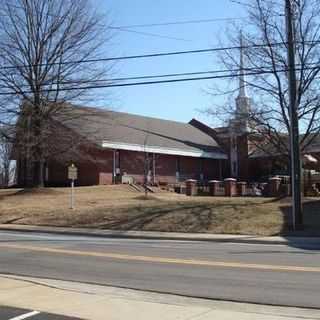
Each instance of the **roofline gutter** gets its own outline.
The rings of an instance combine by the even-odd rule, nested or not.
[[[165,148],[157,146],[150,146],[134,144],[130,144],[108,141],[102,141],[102,147],[105,148],[124,150],[131,151],[143,152],[160,154],[175,155],[182,156],[186,156],[198,158],[219,159],[228,159],[227,155],[226,155],[221,152],[212,152],[196,151],[180,150],[182,149]]]

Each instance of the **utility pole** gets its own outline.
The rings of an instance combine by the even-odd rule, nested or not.
[[[295,49],[294,28],[294,10],[292,4],[292,0],[285,0],[285,5],[287,33],[288,68],[289,95],[290,97],[289,109],[290,121],[290,148],[291,170],[292,207],[293,229],[298,230],[303,228],[302,204],[301,195],[301,166],[300,153],[299,124],[297,110],[297,85],[295,67]]]

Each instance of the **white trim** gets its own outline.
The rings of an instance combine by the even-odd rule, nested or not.
[[[118,142],[106,141],[102,141],[102,147],[105,148],[125,150],[151,153],[162,154],[175,155],[195,157],[200,158],[223,159],[227,159],[227,155],[217,152],[190,151],[178,149],[158,147],[159,146],[148,146],[133,144],[129,144]]]

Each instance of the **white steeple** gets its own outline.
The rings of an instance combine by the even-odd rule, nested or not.
[[[246,78],[244,68],[244,53],[243,55],[244,48],[242,32],[241,31],[240,40],[240,68],[239,87],[239,96],[237,97],[241,97],[248,98],[246,84]]]
[[[243,37],[241,31],[240,38],[240,63],[239,76],[239,91],[238,95],[236,99],[236,111],[233,119],[231,119],[229,127],[230,143],[230,156],[229,154],[231,172],[230,173],[232,177],[238,178],[242,168],[243,158],[239,156],[239,148],[241,148],[245,140],[239,140],[239,137],[245,137],[250,131],[250,127],[249,122],[251,108],[250,106],[251,102],[247,90],[247,84],[245,72],[245,65],[244,44]]]
[[[244,47],[244,43],[242,33],[240,35],[240,60],[239,83],[239,93],[236,99],[236,117],[235,117],[238,121],[239,130],[243,131],[243,130],[247,131],[249,116],[251,107],[250,106],[251,102],[247,90],[247,82],[245,72],[245,68]]]

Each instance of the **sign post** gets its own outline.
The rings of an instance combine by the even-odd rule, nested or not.
[[[74,209],[74,181],[77,180],[78,176],[78,171],[77,166],[76,168],[74,164],[71,164],[68,168],[68,179],[71,180],[71,192],[70,205],[70,209]]]

